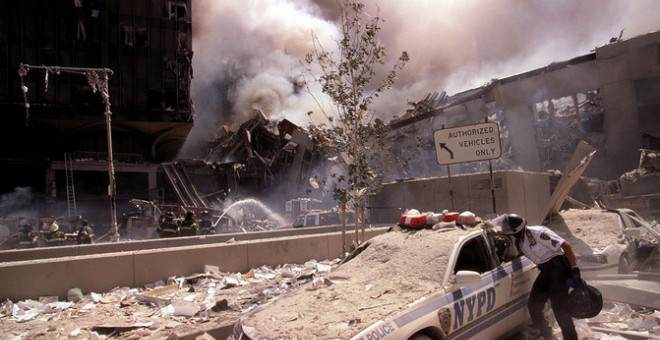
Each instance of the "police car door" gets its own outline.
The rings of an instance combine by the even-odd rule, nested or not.
[[[450,263],[448,275],[449,291],[453,301],[444,312],[450,314],[444,317],[449,317],[451,321],[447,334],[449,339],[491,339],[499,337],[507,333],[508,327],[506,321],[511,310],[511,305],[509,301],[511,289],[511,278],[508,272],[500,266],[486,232],[471,235],[459,242],[458,247]],[[460,271],[466,272],[473,277],[478,273],[481,279],[461,284]]]
[[[513,333],[519,328],[524,327],[527,323],[529,318],[526,306],[533,282],[538,274],[538,271],[535,264],[521,254],[511,238],[498,232],[491,232],[485,232],[485,236],[491,251],[493,257],[498,265],[498,269],[494,275],[501,278],[507,282],[508,290],[507,301],[503,306],[504,313],[500,323],[506,334]]]

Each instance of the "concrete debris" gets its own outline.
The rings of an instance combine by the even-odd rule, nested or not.
[[[612,336],[620,335],[626,338],[660,339],[660,312],[652,310],[638,309],[636,310],[627,305],[615,303],[610,308],[600,313],[597,317],[590,319],[582,320],[581,329],[587,330],[589,338],[598,339],[611,339]]]
[[[162,339],[175,335],[179,338],[189,336],[202,336],[204,332],[218,327],[222,324],[232,324],[242,313],[268,301],[295,285],[319,282],[319,276],[325,276],[337,264],[338,260],[319,262],[312,260],[301,265],[287,264],[273,268],[266,266],[253,269],[246,273],[223,273],[210,266],[205,266],[205,272],[185,277],[173,277],[151,284],[144,288],[116,287],[105,293],[90,292],[77,302],[57,301],[56,297],[47,296],[34,300],[14,302],[7,300],[0,304],[0,327],[12,338],[37,338],[50,330],[56,330],[52,337],[64,336],[97,339],[104,339],[119,336],[123,338],[145,338]],[[213,339],[208,335],[201,339]],[[29,321],[30,327],[23,326]]]
[[[195,340],[214,340],[216,339],[207,333],[203,333],[205,334],[196,337]]]
[[[171,304],[172,300],[166,294],[171,293],[179,289],[179,284],[174,283],[170,285],[150,290],[138,295],[137,298],[141,301],[151,303],[158,306],[163,306]]]
[[[660,339],[660,312],[646,309],[634,309],[625,304],[614,303],[606,301],[606,304],[600,314],[594,318],[588,319],[574,320],[575,325],[581,340],[656,339]],[[537,339],[538,335],[536,329],[530,327],[522,332],[521,339]],[[561,340],[561,331],[555,323],[553,330],[554,337]]]
[[[638,213],[646,218],[655,218],[660,217],[660,210],[657,209],[656,203],[660,195],[660,151],[656,151],[645,149],[640,149],[640,158],[638,167],[635,170],[622,174],[618,179],[610,181],[603,181],[591,180],[590,186],[592,195],[602,199],[604,205],[610,208],[633,207]]]
[[[599,289],[605,298],[616,301],[654,309],[660,309],[660,274],[656,273],[637,273],[631,274],[600,276],[587,281],[592,285]]]
[[[83,295],[81,289],[79,288],[70,288],[67,295],[68,301],[75,302],[73,303],[77,302],[81,300]]]

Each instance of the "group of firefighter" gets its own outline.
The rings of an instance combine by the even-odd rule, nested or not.
[[[201,211],[201,219],[198,223],[194,211],[187,211],[184,219],[180,221],[176,220],[174,212],[167,212],[160,223],[157,230],[161,238],[167,238],[183,236],[190,236],[215,234],[215,227],[210,219],[208,211]]]
[[[18,236],[18,243],[17,248],[23,249],[39,247],[42,243],[39,243],[42,239],[45,246],[60,246],[68,243],[68,238],[66,233],[61,230],[57,221],[53,221],[45,230],[39,231],[35,231],[31,223],[29,222],[22,226],[20,234]],[[76,234],[73,236],[78,244],[90,244],[94,243],[94,235],[92,227],[86,220],[82,220],[81,225]]]

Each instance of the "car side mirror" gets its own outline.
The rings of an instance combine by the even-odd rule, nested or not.
[[[455,284],[462,286],[468,286],[480,284],[482,280],[481,274],[477,272],[473,271],[468,271],[460,270],[455,275]]]

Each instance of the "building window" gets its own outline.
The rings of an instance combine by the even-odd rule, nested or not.
[[[137,28],[135,31],[135,42],[137,46],[141,46],[144,47],[148,46],[148,41],[149,43],[148,36],[148,32],[146,28]]]
[[[169,19],[172,19],[183,20],[187,19],[187,8],[186,4],[177,2],[175,1],[168,1],[166,5],[167,7],[167,15]]]
[[[135,31],[133,26],[125,25],[122,26],[123,44],[126,46],[134,46],[135,42]]]

